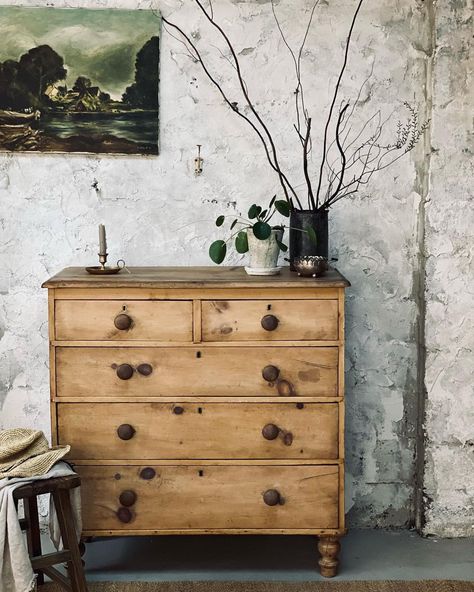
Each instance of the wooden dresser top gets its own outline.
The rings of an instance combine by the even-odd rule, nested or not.
[[[115,275],[102,276],[90,275],[81,267],[70,267],[66,268],[45,282],[42,287],[49,288],[177,288],[218,287],[259,288],[300,288],[304,287],[313,288],[343,288],[351,285],[336,269],[329,269],[325,275],[319,278],[301,278],[294,272],[290,272],[289,267],[284,267],[279,275],[273,276],[248,276],[243,267],[205,267],[129,267],[130,274],[125,270]]]

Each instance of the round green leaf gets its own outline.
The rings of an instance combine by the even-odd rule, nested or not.
[[[311,242],[315,245],[317,245],[317,237],[316,232],[312,226],[307,226],[305,229]]]
[[[253,232],[256,238],[260,240],[264,240],[268,238],[271,234],[272,229],[270,225],[264,222],[260,221],[257,221],[253,226]]]
[[[290,213],[290,207],[289,203],[285,200],[276,200],[274,203],[276,210],[282,215],[286,217],[289,217]]]
[[[276,241],[281,251],[286,252],[288,249],[287,245],[286,245],[277,239],[276,240]]]
[[[224,215],[220,215],[216,220],[215,223],[217,227],[218,227],[222,226],[225,220],[225,216]]]
[[[240,231],[237,236],[235,240],[235,247],[238,253],[242,254],[247,252],[248,250],[248,243],[247,232],[244,231]]]
[[[254,219],[259,215],[262,210],[263,209],[259,206],[255,204],[254,204],[249,208],[248,215],[249,219]]]
[[[222,263],[226,255],[227,248],[226,243],[222,240],[218,240],[213,242],[210,246],[209,251],[209,255],[211,259],[214,263],[218,264]]]

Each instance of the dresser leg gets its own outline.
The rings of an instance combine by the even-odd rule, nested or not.
[[[335,536],[320,536],[318,542],[318,550],[320,554],[319,564],[320,568],[320,572],[323,577],[333,577],[337,575],[338,570],[340,546],[339,537]]]

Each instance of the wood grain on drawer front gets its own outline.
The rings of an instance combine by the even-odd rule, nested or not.
[[[140,478],[140,473],[147,465],[137,466],[75,466],[82,479],[81,492],[84,531],[110,530],[190,529],[197,528],[223,529],[236,528],[273,529],[277,528],[296,529],[321,529],[338,528],[338,467],[333,465],[317,466],[201,466],[153,466],[147,471],[149,479]],[[128,508],[130,521],[126,523],[120,522],[117,512],[120,506],[119,496],[125,491],[133,491],[137,500]],[[283,505],[267,506],[263,500],[263,493],[270,489],[276,489],[284,501]]]
[[[69,300],[56,300],[55,305],[55,331],[57,340],[87,341],[112,340],[122,341],[135,340],[142,340],[188,342],[192,341],[192,301],[127,301],[111,300],[107,301]],[[131,324],[129,328],[121,329],[117,328],[114,322],[119,315],[126,315],[130,320]],[[122,322],[128,323],[127,319],[121,318]]]
[[[219,301],[202,301],[202,341],[235,341],[256,340],[269,341],[338,340],[338,300],[262,300],[258,301],[252,300],[247,301],[239,300],[223,300]],[[266,325],[265,320],[270,324],[266,329],[261,324]]]
[[[181,396],[288,396],[337,396],[338,347],[332,347],[211,347],[192,347],[184,346],[179,348],[155,347],[151,348],[75,347],[56,347],[57,397]],[[135,369],[144,364],[150,365],[152,373],[145,377],[135,370],[128,380],[120,379],[117,374],[125,364]],[[263,379],[262,370],[273,365],[278,371],[278,379],[272,383]]]
[[[71,444],[70,458],[76,459],[125,459],[338,459],[338,403],[303,404],[283,403],[268,404],[256,403],[179,403],[175,404],[161,403],[66,403],[58,405],[58,422],[59,442]],[[133,438],[122,441],[116,430],[123,424],[131,425],[134,431]],[[267,440],[261,430],[268,425],[279,427],[280,432],[267,428],[265,434],[275,439]]]

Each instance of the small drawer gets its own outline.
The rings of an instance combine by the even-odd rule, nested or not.
[[[212,347],[183,346],[179,348],[174,347],[119,347],[56,347],[56,391],[58,397],[113,397],[166,396],[173,397],[196,396],[240,396],[244,397],[273,396],[338,396],[338,347]]]
[[[291,341],[314,340],[338,340],[338,300],[264,300],[250,301],[236,300],[202,301],[202,341]]]
[[[192,301],[119,301],[55,300],[55,336],[57,340],[84,341],[100,341],[104,340],[121,341],[131,341],[135,340],[173,342],[192,342]]]
[[[211,464],[195,466],[75,466],[82,479],[81,489],[83,528],[85,532],[140,530],[207,529],[335,529],[339,527],[338,504],[339,469],[337,465],[271,466],[217,466]]]
[[[90,460],[201,459],[338,459],[338,403],[182,403],[178,402],[174,404],[164,403],[67,403],[58,405],[58,426],[59,442],[71,445],[70,457],[75,460],[84,459]]]

